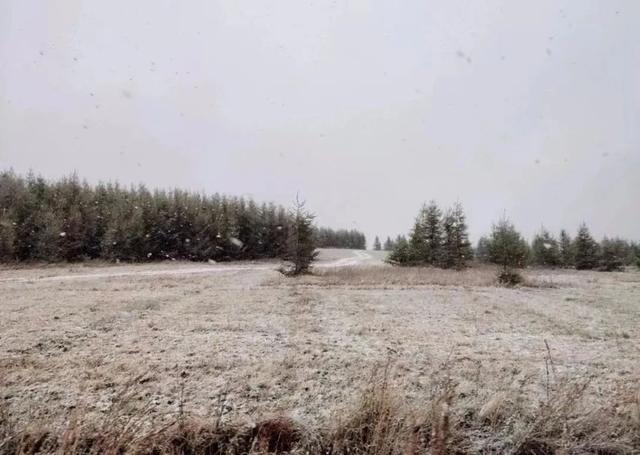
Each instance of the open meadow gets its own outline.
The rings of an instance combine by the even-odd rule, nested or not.
[[[386,265],[372,252],[325,250],[314,274],[290,279],[277,272],[275,263],[214,264],[163,263],[148,265],[32,267],[0,270],[0,452],[33,451],[131,450],[150,453],[187,444],[212,449],[207,453],[243,453],[249,450],[359,453],[638,453],[640,434],[640,275],[636,269],[617,273],[527,270],[527,284],[513,289],[495,286],[495,269],[486,266],[459,272],[427,268],[397,268]],[[224,440],[227,452],[210,448]],[[232,426],[243,437],[228,436]],[[88,437],[96,430],[102,439]]]

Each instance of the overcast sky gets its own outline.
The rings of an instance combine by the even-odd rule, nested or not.
[[[544,225],[555,232],[564,226],[573,232],[585,220],[598,238],[607,233],[640,240],[640,1],[540,1],[364,1],[261,1],[66,0],[62,2],[27,0],[0,0],[0,169],[32,170],[52,179],[74,171],[91,182],[106,180],[252,196],[258,200],[289,204],[299,190],[322,225],[362,229],[369,237],[406,234],[422,202],[433,199],[446,206],[459,199],[466,209],[473,241],[505,212],[528,237]]]

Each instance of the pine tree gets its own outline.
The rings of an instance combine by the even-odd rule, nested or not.
[[[576,269],[581,270],[588,270],[596,268],[598,264],[598,244],[592,237],[585,223],[583,223],[580,227],[574,243],[575,265]]]
[[[389,236],[388,236],[384,243],[383,249],[385,250],[383,251],[391,251],[393,248],[393,242]]]
[[[478,261],[482,263],[486,263],[490,261],[490,243],[489,239],[483,236],[478,241],[477,246],[475,252],[475,257]]]
[[[504,218],[493,226],[491,235],[489,239],[489,257],[491,262],[503,267],[503,271],[507,271],[511,268],[523,268],[526,264],[528,253],[528,247],[526,242],[508,219]]]
[[[15,238],[15,229],[10,217],[2,212],[4,209],[0,208],[0,262],[9,262],[14,260],[14,248],[13,246]]]
[[[376,251],[380,251],[382,248],[380,241],[377,235],[374,240],[373,247],[374,250]]]
[[[426,243],[425,254],[425,261],[431,265],[439,265],[443,254],[443,237],[442,214],[435,201],[431,201],[427,207],[424,216],[424,234]],[[462,213],[462,223],[464,223],[464,216]],[[464,235],[466,235],[466,225],[464,228]]]
[[[463,209],[460,203],[456,203],[453,208],[448,211],[443,220],[443,229],[444,237],[442,249],[441,262],[442,267],[447,268],[454,268],[460,270],[466,267],[468,261],[474,257],[468,237],[466,219]]]
[[[404,236],[397,236],[393,249],[389,255],[388,262],[400,265],[404,265],[408,264],[411,260],[411,254],[409,242],[407,240]]]
[[[571,238],[567,232],[563,229],[560,233],[559,248],[559,255],[560,265],[565,268],[573,267],[575,263],[574,260],[574,255],[573,244]]]
[[[534,264],[546,267],[557,267],[560,263],[560,252],[557,240],[546,230],[543,227],[540,232],[536,234],[532,243],[532,257]]]
[[[409,238],[409,254],[408,261],[415,264],[423,264],[427,262],[427,254],[428,250],[426,238],[426,229],[425,231],[427,210],[426,206],[423,206],[415,220],[414,225]]]
[[[632,247],[633,255],[632,263],[636,265],[635,266],[640,268],[640,242],[635,242]]]
[[[626,264],[629,254],[629,244],[623,240],[618,238],[610,239],[605,236],[600,245],[599,268],[604,271],[616,271],[623,270],[625,264]]]
[[[296,203],[291,215],[292,221],[289,231],[289,235],[287,253],[285,258],[292,263],[292,268],[282,271],[287,275],[293,276],[308,273],[312,262],[317,256],[313,222],[314,216],[305,210],[304,203],[297,199]]]

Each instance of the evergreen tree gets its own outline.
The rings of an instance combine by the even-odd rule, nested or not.
[[[493,226],[491,235],[489,239],[489,257],[491,262],[501,266],[505,272],[512,268],[521,268],[526,265],[528,254],[528,247],[526,242],[510,221],[506,217]]]
[[[453,208],[448,211],[443,220],[443,227],[444,237],[442,249],[441,262],[442,267],[447,268],[454,268],[459,270],[465,268],[468,262],[473,258],[473,254],[469,240],[467,231],[466,218],[461,204],[456,203]]]
[[[533,263],[538,266],[553,267],[559,266],[561,262],[560,257],[560,249],[557,241],[546,229],[542,228],[542,230],[537,234],[535,236],[531,246]]]
[[[426,222],[427,210],[426,206],[423,206],[415,220],[414,225],[409,238],[409,251],[408,262],[416,264],[423,264],[427,262],[428,249],[426,237]]]
[[[560,265],[566,268],[575,266],[574,257],[573,244],[571,238],[567,232],[563,229],[560,233],[559,250],[559,255]]]
[[[411,259],[411,253],[409,243],[404,236],[397,236],[393,249],[389,255],[388,262],[395,264],[402,265],[409,263]]]
[[[598,264],[598,244],[592,237],[585,223],[583,223],[580,227],[574,243],[575,265],[576,269],[581,270],[588,270],[596,268]]]
[[[638,242],[633,244],[632,250],[633,252],[633,256],[632,263],[636,265],[636,266],[640,268],[640,243]]]
[[[431,265],[439,265],[442,259],[443,253],[443,239],[442,214],[435,201],[431,201],[426,210],[423,221],[424,225],[423,229],[426,243],[425,255],[424,260]],[[457,206],[455,210],[461,210],[455,215],[462,217],[460,221],[464,224],[464,215],[461,208]],[[466,226],[461,226],[464,232],[460,234],[466,238]],[[458,250],[456,254],[461,254]]]
[[[288,245],[286,259],[292,262],[292,267],[283,273],[293,276],[308,273],[312,262],[317,256],[315,239],[313,225],[314,216],[305,210],[304,203],[296,199],[296,204],[292,213],[292,222],[289,231]]]
[[[373,249],[376,251],[380,251],[382,248],[380,241],[377,235],[374,240]]]
[[[490,243],[489,239],[483,236],[478,241],[475,252],[475,257],[479,262],[484,263],[490,262]]]
[[[600,244],[600,251],[599,266],[601,270],[608,271],[618,271],[623,269],[627,261],[629,250],[629,245],[624,240],[616,238],[612,239],[605,237]]]
[[[393,242],[389,236],[388,236],[384,243],[383,249],[385,250],[383,251],[391,251],[393,248]]]
[[[328,228],[315,228],[315,235],[318,248],[337,248],[360,249],[366,249],[366,238],[364,234],[356,230],[348,230],[342,229],[336,230]]]
[[[0,262],[9,262],[15,259],[14,253],[15,229],[10,217],[2,212],[4,210],[0,208]]]

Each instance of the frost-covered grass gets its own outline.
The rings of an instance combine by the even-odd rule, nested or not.
[[[180,450],[183,443],[201,449],[210,444],[238,444],[239,450],[269,448],[282,432],[289,448],[312,453],[328,447],[340,453],[434,453],[438,450],[462,453],[597,453],[631,453],[640,433],[639,385],[640,373],[640,272],[612,273],[535,270],[525,272],[525,277],[539,286],[508,289],[493,285],[494,269],[473,269],[461,273],[431,269],[400,269],[384,266],[319,270],[315,276],[288,279],[269,269],[235,270],[217,274],[145,275],[38,281],[40,275],[86,273],[66,268],[5,270],[0,277],[29,278],[25,281],[0,281],[0,423],[0,446],[5,452],[37,442],[80,449],[91,441],[100,453],[121,445],[131,451]],[[167,270],[171,263],[99,269],[144,271]]]

